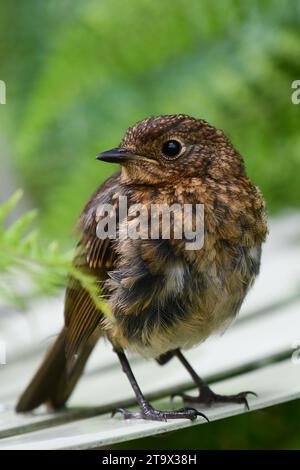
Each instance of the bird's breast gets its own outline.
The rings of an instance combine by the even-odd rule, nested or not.
[[[258,272],[260,260],[260,246],[244,247],[221,243],[215,244],[214,249],[205,254],[205,247],[198,257],[175,252],[170,241],[128,240],[124,243],[122,261],[117,270],[111,274],[110,284],[111,294],[110,304],[115,316],[115,321],[110,331],[111,339],[124,348],[137,352],[145,356],[156,357],[172,349],[181,348],[188,348],[203,341],[213,333],[224,329],[236,315],[247,292]]]

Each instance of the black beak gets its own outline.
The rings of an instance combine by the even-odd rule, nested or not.
[[[139,158],[137,155],[130,151],[124,148],[114,148],[112,149],[104,152],[97,155],[96,159],[102,161],[110,163],[120,163],[120,164],[130,160],[135,160]]]

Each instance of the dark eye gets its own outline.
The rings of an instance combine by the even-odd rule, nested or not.
[[[174,158],[180,155],[181,151],[182,151],[182,147],[181,143],[176,140],[167,140],[162,146],[162,152],[165,157],[170,158]]]

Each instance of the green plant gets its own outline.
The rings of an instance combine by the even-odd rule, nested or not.
[[[71,275],[79,281],[84,288],[88,290],[97,306],[109,315],[108,307],[99,298],[99,287],[94,278],[77,269],[72,263],[73,251],[62,252],[57,242],[46,244],[42,242],[38,230],[32,228],[32,223],[38,213],[34,210],[27,212],[6,228],[4,224],[6,217],[22,197],[22,191],[18,190],[13,196],[0,206],[0,295],[6,302],[16,304],[20,307],[25,307],[28,301],[41,294],[52,294],[66,285],[67,275]]]
[[[71,228],[86,198],[108,175],[111,169],[93,159],[100,151],[117,145],[127,127],[147,115],[183,112],[203,118],[224,129],[245,159],[249,175],[261,188],[266,198],[269,212],[300,204],[299,107],[291,103],[291,83],[300,76],[299,60],[300,50],[299,22],[300,10],[298,1],[283,2],[279,0],[223,0],[219,3],[208,0],[163,0],[157,3],[150,0],[56,1],[47,2],[47,6],[36,0],[30,0],[32,9],[13,1],[0,6],[0,30],[5,46],[0,51],[1,72],[8,85],[8,105],[0,111],[10,116],[7,133],[13,164],[34,204],[42,209],[40,223],[43,236],[68,241]],[[5,34],[8,24],[14,24],[14,34]]]

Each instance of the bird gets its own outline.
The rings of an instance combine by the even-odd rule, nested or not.
[[[195,371],[185,357],[183,351],[203,342],[213,334],[222,333],[235,319],[246,296],[259,273],[262,247],[268,232],[265,202],[260,191],[247,176],[243,159],[224,132],[206,121],[183,114],[150,117],[138,122],[128,129],[118,147],[101,153],[96,158],[102,162],[120,164],[120,169],[106,180],[93,194],[83,209],[77,226],[79,239],[73,264],[84,273],[94,276],[98,283],[100,296],[109,308],[110,314],[106,314],[94,301],[81,283],[70,275],[66,289],[64,313],[64,326],[32,380],[21,396],[16,406],[16,412],[27,412],[45,403],[54,410],[64,406],[71,394],[97,341],[101,338],[108,338],[132,387],[140,411],[119,408],[114,411],[122,414],[125,419],[141,419],[158,420],[207,418],[198,407],[222,403],[241,403],[248,407],[247,397],[252,391],[245,391],[229,396],[217,394]],[[155,409],[144,395],[130,366],[128,351],[156,361],[162,366],[175,357],[189,373],[199,392],[197,396],[178,393],[186,406],[168,411]],[[173,203],[182,208],[186,205],[203,207],[202,227],[203,239],[199,247],[187,246],[187,236],[175,237],[176,216],[172,217],[170,236],[162,237],[161,220],[156,220],[159,235],[152,238],[144,227],[139,236],[124,236],[124,222],[131,229],[136,228],[138,215],[132,208],[141,207],[147,210],[146,220],[151,219],[150,207],[163,205],[169,208]],[[99,236],[97,229],[111,224],[115,229],[115,236]],[[119,214],[122,200],[127,200],[129,210],[125,217]],[[111,208],[104,216],[103,207]]]

